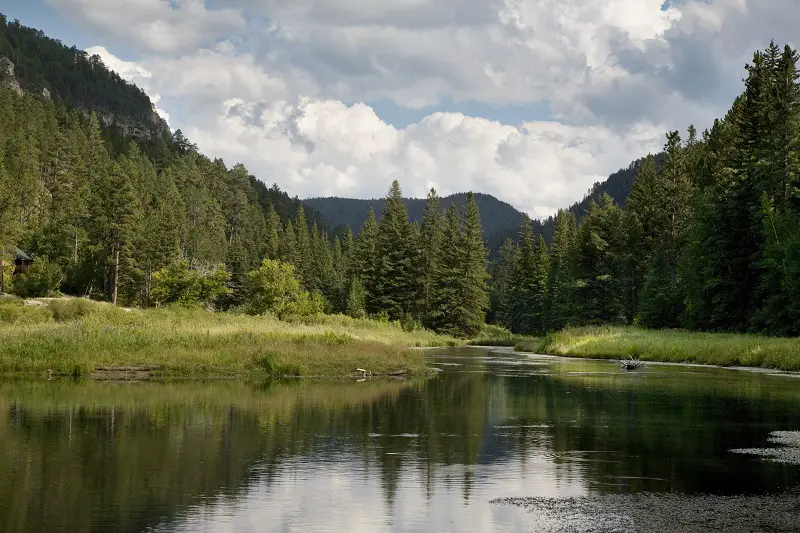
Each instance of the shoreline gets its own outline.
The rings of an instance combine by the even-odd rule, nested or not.
[[[0,303],[0,377],[66,377],[102,380],[130,380],[174,378],[259,380],[285,378],[332,380],[372,377],[416,378],[435,375],[436,371],[426,365],[426,353],[431,349],[460,346],[542,356],[607,361],[633,358],[649,364],[707,367],[800,377],[800,339],[724,333],[703,333],[675,330],[646,330],[633,327],[609,326],[570,328],[541,337],[517,337],[495,326],[486,326],[484,333],[469,342],[423,330],[406,331],[396,322],[325,315],[282,320],[270,315],[255,316],[190,308],[125,309],[82,299],[52,299],[32,305],[20,301]]]
[[[748,334],[695,332],[678,330],[647,330],[629,326],[601,326],[595,327],[570,328],[539,338],[522,338],[512,344],[515,352],[584,359],[607,360],[627,360],[631,358],[650,364],[675,364],[769,372],[800,372],[800,339],[773,337]],[[505,346],[511,346],[507,339],[503,339]]]

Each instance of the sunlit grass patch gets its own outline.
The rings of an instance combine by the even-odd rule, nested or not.
[[[397,324],[374,320],[358,320],[341,316],[320,316],[291,321],[282,321],[272,316],[251,316],[176,308],[141,310],[125,310],[108,305],[84,300],[80,303],[62,302],[33,307],[14,302],[15,310],[7,314],[15,319],[0,322],[0,373],[89,375],[99,367],[144,367],[151,375],[196,377],[217,376],[256,378],[303,375],[332,377],[351,375],[360,367],[377,374],[403,371],[411,375],[425,373],[424,354],[408,348],[416,346],[441,346],[459,344],[458,340],[425,331],[405,331]],[[31,313],[30,309],[38,309],[38,320],[17,320],[18,313]]]
[[[536,337],[515,334],[503,327],[496,325],[485,324],[476,338],[469,341],[469,344],[475,346],[505,346],[512,347],[517,345],[522,342],[535,341]]]
[[[800,370],[800,339],[778,338],[745,334],[692,332],[676,330],[648,330],[631,327],[605,327],[570,328],[549,335],[536,347],[540,352],[555,355],[609,359],[623,359],[631,357],[647,361],[710,364],[724,366],[741,366],[764,367],[785,370]]]

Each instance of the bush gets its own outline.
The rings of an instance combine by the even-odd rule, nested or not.
[[[374,320],[385,323],[389,323],[390,321],[390,317],[388,311],[384,310],[381,311],[375,314],[370,317]]]
[[[424,329],[423,325],[411,315],[407,313],[401,318],[400,323],[402,330],[408,332],[418,331]]]
[[[247,290],[247,306],[249,314],[258,315],[273,313],[281,319],[298,316],[308,316],[324,312],[326,303],[324,296],[317,292],[310,294],[306,291],[302,290],[292,265],[275,260],[265,259],[257,270],[248,273]]]
[[[279,318],[284,318],[290,316],[294,316],[307,317],[324,313],[326,301],[323,295],[318,292],[309,293],[305,291],[301,291],[295,300],[286,304],[280,309],[276,310],[276,313]]]
[[[74,299],[62,299],[50,301],[47,306],[52,313],[54,319],[59,322],[74,320],[87,316],[95,310],[97,304],[85,299],[78,298]]]
[[[153,276],[154,282],[150,297],[159,305],[177,304],[185,306],[208,305],[219,297],[230,293],[232,291],[226,285],[230,278],[230,274],[221,266],[209,273],[204,274],[195,269],[190,268],[188,261],[182,260],[173,263],[157,272]]]
[[[19,296],[25,298],[45,296],[57,290],[63,279],[63,275],[60,267],[55,263],[51,263],[46,256],[39,256],[25,272],[17,276],[14,282],[14,292]]]
[[[15,301],[4,301],[0,302],[0,323],[25,324],[35,324],[49,322],[53,317],[52,312],[46,306],[31,306],[25,305],[20,301]]]
[[[280,261],[265,259],[258,269],[248,273],[246,293],[248,310],[251,314],[258,315],[268,312],[278,312],[299,298],[301,293],[300,283],[295,274],[294,266]]]
[[[297,364],[286,364],[281,362],[275,352],[271,351],[267,351],[255,356],[253,361],[255,366],[263,371],[271,377],[303,376],[303,369]]]

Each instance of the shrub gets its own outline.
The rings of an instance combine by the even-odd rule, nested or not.
[[[176,304],[185,306],[208,305],[221,296],[232,292],[226,285],[231,276],[224,268],[220,267],[204,274],[195,269],[190,268],[188,261],[182,260],[175,262],[153,274],[153,286],[151,292],[151,297],[158,305]]]
[[[383,310],[371,316],[372,319],[381,322],[385,323],[389,323],[390,319],[390,317],[387,310]]]
[[[251,314],[258,315],[270,311],[277,312],[296,300],[302,292],[293,266],[276,260],[265,259],[257,269],[248,273],[246,293],[248,310]]]
[[[272,313],[282,319],[297,316],[308,316],[324,312],[326,302],[321,293],[315,292],[311,294],[301,288],[292,265],[275,260],[265,259],[259,268],[248,273],[247,290],[247,307],[250,314],[259,315],[267,313]]]
[[[74,299],[62,299],[50,301],[47,306],[52,313],[54,319],[59,322],[74,320],[87,316],[95,310],[96,304],[86,299],[78,298]]]
[[[302,376],[303,372],[302,368],[296,364],[286,364],[281,362],[275,352],[271,351],[267,351],[255,356],[253,361],[255,366],[263,371],[271,377]]]
[[[410,314],[406,313],[400,320],[400,324],[403,331],[410,332],[422,330],[424,329],[423,325]]]
[[[307,317],[324,313],[326,301],[323,295],[318,292],[309,293],[305,291],[301,291],[295,300],[284,305],[283,308],[277,310],[277,314],[280,319],[288,316],[294,316]]]
[[[21,297],[25,298],[45,296],[57,290],[63,279],[63,275],[60,267],[55,263],[51,263],[46,256],[39,256],[25,272],[17,276],[14,282],[14,292]]]
[[[51,311],[46,306],[31,306],[25,305],[20,301],[9,300],[0,302],[0,323],[27,324],[34,324],[49,322],[53,316]]]

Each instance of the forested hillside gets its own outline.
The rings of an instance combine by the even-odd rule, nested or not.
[[[258,263],[270,245],[269,234],[280,220],[274,205],[286,221],[295,216],[300,203],[273,187],[254,186],[254,180],[241,164],[228,170],[221,160],[213,161],[199,154],[180,134],[159,136],[147,144],[147,152],[129,138],[114,136],[92,115],[29,94],[19,95],[10,89],[0,89],[0,242],[7,261],[16,247],[38,256],[37,268],[50,268],[50,286],[75,294],[90,294],[110,298],[116,286],[122,302],[146,303],[153,273],[180,257],[201,269],[213,269],[226,262],[236,278]]]
[[[612,200],[620,206],[624,206],[633,184],[638,168],[648,159],[645,157],[632,162],[627,168],[621,169],[611,174],[606,181],[595,183],[582,200],[571,205],[564,210],[573,214],[578,222],[588,213],[592,201],[597,202],[605,195],[610,196]],[[519,231],[519,223],[515,227],[507,226],[490,234],[487,242],[494,259],[505,240],[517,238]],[[535,237],[542,236],[548,245],[552,242],[557,217],[553,215],[543,220],[532,220],[530,223]],[[663,154],[658,154],[654,156],[657,168],[663,158]]]
[[[371,208],[379,221],[386,199],[359,199],[335,197],[314,197],[303,200],[304,205],[314,209],[329,227],[340,232],[348,224],[356,236]],[[479,207],[483,224],[484,235],[490,252],[495,257],[504,241],[509,238],[515,239],[525,215],[511,205],[487,194],[476,193],[475,197]],[[648,158],[642,158],[631,163],[628,167],[611,174],[607,180],[595,184],[582,200],[565,209],[573,213],[578,221],[588,212],[591,202],[598,202],[606,193],[618,204],[623,206],[631,190],[638,169]],[[548,245],[552,240],[556,215],[543,220],[534,220],[530,222],[535,236],[542,235]],[[415,222],[421,222],[425,203],[425,199],[405,198],[404,202],[410,218]],[[462,205],[465,199],[464,193],[441,197],[442,209],[447,209],[451,204]],[[657,167],[663,158],[663,154],[656,154],[655,160]]]
[[[258,263],[270,245],[268,235],[273,225],[282,225],[297,217],[301,204],[273,185],[270,189],[240,165],[228,169],[222,161],[205,158],[178,130],[173,136],[163,122],[151,122],[151,129],[131,131],[130,122],[152,120],[154,106],[143,92],[107,69],[97,57],[92,57],[0,16],[0,56],[15,60],[15,72],[7,72],[0,89],[0,254],[7,264],[3,284],[8,288],[16,248],[38,257],[41,286],[27,288],[35,293],[58,288],[73,294],[88,294],[110,299],[116,286],[121,302],[147,303],[153,273],[181,257],[200,270],[213,270],[226,263],[235,279],[241,279],[244,271]],[[317,218],[313,212],[308,215],[309,230]]]
[[[787,46],[782,50],[773,43],[767,50],[756,53],[746,70],[745,90],[725,116],[699,137],[691,126],[683,140],[678,132],[669,132],[660,166],[650,157],[636,167],[636,179],[623,209],[608,194],[591,201],[578,226],[574,212],[559,212],[550,246],[536,236],[529,222],[522,225],[520,241],[505,243],[494,271],[493,308],[496,318],[516,332],[539,333],[573,324],[634,322],[649,327],[687,327],[692,329],[764,332],[781,335],[800,335],[800,107],[798,52]]]
[[[358,199],[335,197],[314,197],[303,200],[304,204],[314,209],[330,228],[338,229],[349,225],[356,236],[370,209],[374,211],[379,221],[385,203],[385,199]],[[482,216],[484,234],[490,251],[494,256],[507,238],[516,238],[521,224],[525,215],[511,205],[487,194],[476,193],[475,196]],[[587,213],[592,200],[599,201],[602,196],[608,194],[618,205],[623,205],[631,189],[638,167],[642,165],[647,158],[643,158],[631,163],[628,167],[611,174],[607,180],[596,183],[583,199],[567,208],[579,220]],[[542,235],[547,243],[551,243],[555,222],[555,215],[543,220],[531,220],[535,236]],[[404,201],[410,217],[415,222],[421,222],[425,203],[425,199],[407,198]],[[441,197],[441,205],[445,210],[450,204],[462,205],[466,196],[462,193]],[[657,165],[661,162],[662,154],[657,154],[655,158]]]
[[[0,58],[6,58],[13,63],[16,81],[24,92],[53,98],[56,102],[88,111],[98,112],[109,123],[113,120],[130,125],[137,124],[150,132],[163,132],[168,130],[165,123],[156,114],[148,96],[140,88],[126,82],[116,73],[107,69],[98,56],[90,56],[85,52],[74,47],[68,48],[56,40],[48,38],[40,31],[23,26],[17,21],[8,22],[6,17],[0,12]]]

